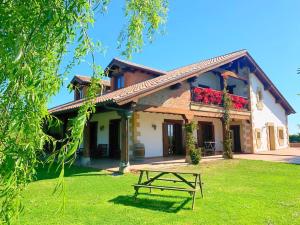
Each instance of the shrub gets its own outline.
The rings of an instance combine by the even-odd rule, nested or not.
[[[198,165],[201,159],[201,148],[196,148],[194,147],[191,151],[190,149],[190,153],[189,151],[190,155],[192,164],[197,165]]]
[[[195,142],[195,138],[193,134],[195,129],[196,129],[196,125],[195,122],[192,122],[185,125],[186,137],[186,147],[188,151],[189,149],[189,156],[190,154],[192,164],[196,165],[199,164],[199,163],[201,159],[201,149],[197,149],[195,145],[196,141]]]
[[[300,141],[300,134],[294,134],[289,136],[289,141],[292,143],[299,143]]]

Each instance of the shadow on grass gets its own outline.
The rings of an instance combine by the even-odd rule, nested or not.
[[[186,198],[187,197],[169,196],[156,194],[152,194],[140,193],[136,199],[131,195],[127,195],[119,196],[113,199],[109,200],[109,202],[111,202],[115,204],[120,204],[125,206],[129,206],[139,208],[147,209],[157,211],[161,211],[169,213],[176,213],[180,210],[185,209],[192,209],[189,207],[185,207],[186,205],[191,199],[190,197]],[[162,197],[170,199],[175,199],[178,201],[165,200],[157,199],[153,199],[153,197]],[[152,197],[152,199],[141,197],[147,195]]]
[[[111,174],[105,173],[101,173],[101,171],[102,170],[85,167],[74,166],[70,166],[65,168],[65,177],[69,177],[86,176],[102,176],[109,175]],[[60,169],[57,169],[57,165],[55,164],[51,166],[53,167],[49,167],[49,165],[42,165],[37,168],[37,173],[35,181],[36,180],[37,181],[49,179],[54,179],[58,178],[60,173]]]

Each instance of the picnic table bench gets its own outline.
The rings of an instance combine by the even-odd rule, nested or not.
[[[137,198],[138,193],[140,188],[149,188],[151,193],[152,189],[158,189],[162,191],[165,190],[179,191],[188,192],[192,197],[192,209],[194,209],[195,199],[196,192],[200,190],[201,194],[202,199],[203,198],[203,194],[201,176],[200,172],[188,172],[172,170],[164,170],[146,169],[142,169],[138,171],[140,172],[138,183],[133,185],[133,186],[135,190],[134,198]],[[153,185],[154,181],[163,181],[176,183],[179,182],[186,184],[187,187],[180,187],[165,185]],[[191,175],[195,178],[194,179],[193,181],[188,180],[182,176],[184,175]],[[163,176],[168,175],[170,174],[174,175],[177,179],[169,178],[163,178]],[[149,173],[154,173],[156,174],[152,177],[149,176]],[[143,178],[145,174],[146,176],[146,181],[143,181]]]

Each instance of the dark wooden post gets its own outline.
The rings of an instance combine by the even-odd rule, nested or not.
[[[90,124],[88,121],[85,126],[84,131],[83,145],[84,149],[83,150],[83,154],[81,158],[81,163],[84,165],[86,165],[90,163]]]
[[[126,110],[122,111],[118,111],[119,115],[121,115],[121,159],[119,167],[119,172],[123,173],[128,172],[129,166],[130,166],[129,161],[129,148],[128,144],[129,136],[129,119],[130,119],[132,115],[132,111],[129,111]]]
[[[69,117],[65,116],[61,119],[62,121],[62,134],[61,138],[65,138],[66,137],[67,129],[68,118]]]

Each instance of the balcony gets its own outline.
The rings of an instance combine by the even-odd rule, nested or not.
[[[195,87],[191,89],[192,97],[192,102],[195,103],[200,103],[204,105],[211,106],[223,107],[223,102],[222,97],[223,99],[223,92],[221,91],[208,88]],[[243,111],[247,111],[248,109],[248,103],[249,103],[248,99],[241,96],[230,94],[230,95],[232,102],[232,109],[234,110]]]

